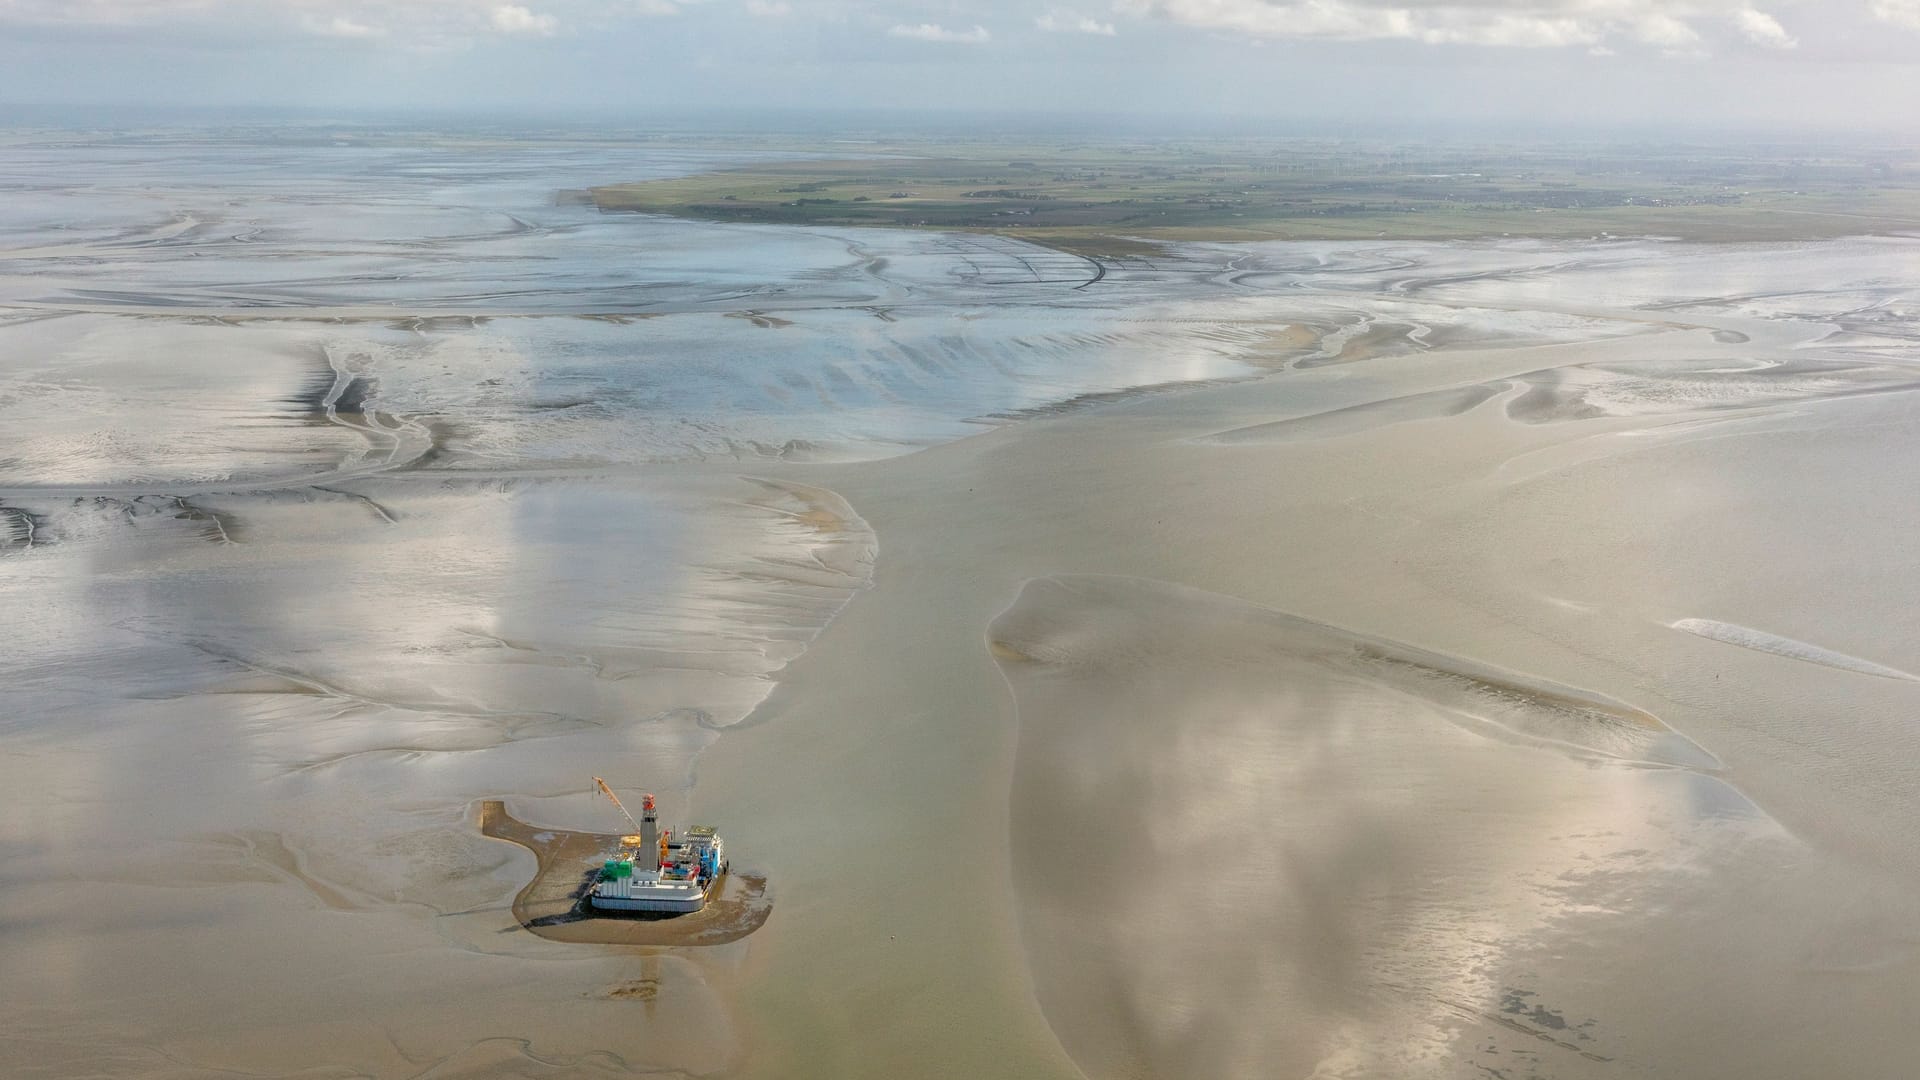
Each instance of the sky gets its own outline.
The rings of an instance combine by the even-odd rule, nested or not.
[[[1077,0],[1065,5],[984,0],[0,0],[0,103],[417,110],[613,110],[640,115],[695,109],[918,109],[1423,124],[1437,122],[1911,131],[1920,98],[1920,0]]]

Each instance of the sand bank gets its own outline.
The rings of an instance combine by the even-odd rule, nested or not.
[[[1685,1009],[1691,994],[1646,986],[1630,1010],[1608,997],[1608,984],[1651,978],[1665,957],[1633,954],[1646,914],[1620,884],[1664,904],[1713,902],[1712,890],[1694,892],[1702,868],[1727,857],[1772,858],[1779,831],[1724,781],[1692,772],[1594,764],[1587,746],[1616,747],[1623,731],[1664,732],[1656,719],[1567,687],[1488,677],[1477,665],[1371,640],[1212,594],[1125,577],[1064,577],[1031,581],[992,626],[992,642],[1014,692],[1021,734],[1012,783],[1013,874],[1041,1004],[1077,1063],[1092,1076],[1312,1075],[1315,1071],[1411,1076],[1435,1060],[1486,1063],[1526,1055],[1541,1075],[1587,1075],[1597,1064],[1658,1060],[1625,1029],[1648,1003]],[[1544,955],[1579,947],[1588,968],[1573,981]],[[1528,728],[1553,730],[1554,739],[1506,737]]]
[[[594,912],[586,899],[602,863],[620,851],[622,835],[571,831],[533,826],[511,817],[500,800],[482,802],[478,822],[482,835],[518,844],[534,853],[539,863],[531,881],[513,899],[513,914],[530,933],[550,940],[587,944],[661,946],[722,945],[745,937],[763,926],[773,907],[765,876],[744,868],[728,871],[716,881],[705,908],[697,913],[669,918],[651,918]]]

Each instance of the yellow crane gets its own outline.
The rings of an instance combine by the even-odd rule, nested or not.
[[[599,792],[605,796],[620,812],[632,828],[634,835],[642,832],[640,825],[636,822],[610,787],[602,778],[596,776],[592,778]]]
[[[654,803],[652,794],[645,795],[643,809],[648,823],[644,826],[635,820],[609,786],[602,778],[595,776],[593,780],[599,792],[612,802],[632,828],[634,832],[622,837],[623,847],[633,850],[635,854],[657,846],[658,852],[653,857],[656,866],[666,861],[669,848],[669,835],[659,830],[654,817]]]

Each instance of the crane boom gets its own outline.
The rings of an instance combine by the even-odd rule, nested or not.
[[[641,826],[635,821],[616,795],[601,777],[594,776],[593,780],[600,793],[610,800],[625,818],[635,834],[642,833]]]

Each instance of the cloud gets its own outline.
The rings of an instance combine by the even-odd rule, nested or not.
[[[1920,0],[1053,0],[1025,5],[1008,0],[743,0],[725,5],[694,0],[0,0],[0,33],[9,25],[61,26],[82,32],[177,27],[188,33],[217,31],[234,39],[326,39],[342,46],[460,48],[488,38],[535,40],[588,24],[609,29],[650,17],[681,16],[689,33],[711,29],[709,16],[766,21],[816,14],[839,26],[857,12],[894,39],[944,44],[983,45],[993,41],[985,22],[1020,18],[1039,32],[1113,37],[1129,19],[1147,19],[1257,42],[1290,40],[1399,41],[1442,47],[1595,50],[1695,58],[1737,50],[1793,50],[1801,44],[1773,12],[1818,12],[1834,25],[1819,28],[1827,51],[1848,37],[1886,51],[1893,44],[1873,41],[1875,26],[1899,25],[1920,31]]]
[[[311,18],[302,21],[303,28],[309,33],[317,36],[347,39],[365,39],[385,37],[387,32],[384,27],[360,22],[346,16],[335,16],[326,20]]]
[[[97,0],[0,0],[0,27],[20,24],[80,29],[178,28],[187,33],[215,31],[228,38],[268,41],[278,37],[321,38],[412,49],[464,48],[487,34],[523,37],[549,37],[560,28],[559,17],[507,0]],[[580,0],[556,0],[563,5]]]
[[[978,45],[991,41],[991,35],[985,28],[977,24],[967,31],[951,30],[939,24],[925,23],[916,25],[894,25],[887,32],[889,36],[929,42]]]
[[[550,14],[537,14],[525,7],[511,4],[503,4],[492,9],[490,27],[498,33],[516,35],[551,36],[558,27],[558,20]]]
[[[1651,12],[1635,20],[1631,28],[1632,35],[1644,43],[1662,47],[1670,50],[1681,49],[1696,45],[1701,37],[1689,24],[1663,12]]]
[[[1035,25],[1042,31],[1060,33],[1079,33],[1103,36],[1115,36],[1117,32],[1113,23],[1098,21],[1090,17],[1055,9],[1047,12],[1035,20]]]
[[[1117,0],[1117,9],[1129,15],[1268,38],[1320,38],[1355,41],[1404,40],[1440,45],[1524,48],[1584,47],[1590,50],[1618,40],[1633,40],[1675,55],[1702,55],[1701,22],[1730,23],[1749,42],[1769,48],[1793,48],[1797,43],[1776,18],[1750,5],[1752,0]],[[1920,0],[1870,0],[1882,18],[1898,21],[1909,18],[1920,27]]]
[[[1908,28],[1920,30],[1920,0],[1876,0],[1871,6],[1872,15],[1881,20],[1904,26]]]
[[[1418,31],[1417,39],[1429,44],[1462,44],[1507,47],[1552,47],[1596,44],[1601,36],[1595,29],[1576,19],[1562,18],[1553,19],[1500,14],[1483,22],[1430,27]]]
[[[1747,8],[1735,13],[1735,24],[1749,41],[1769,48],[1790,49],[1797,47],[1798,43],[1774,16],[1751,8]]]

